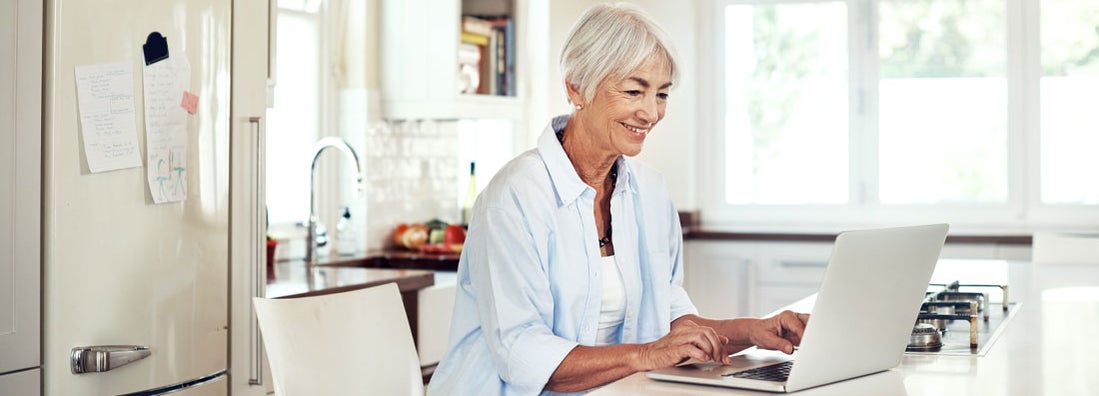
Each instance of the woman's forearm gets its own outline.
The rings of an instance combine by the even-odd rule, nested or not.
[[[753,318],[745,318],[718,320],[701,317],[693,314],[689,314],[680,317],[672,322],[673,329],[679,321],[689,320],[701,326],[711,327],[718,333],[728,338],[728,343],[732,345],[745,345],[745,348],[751,345],[748,326],[750,322],[760,320]]]
[[[558,392],[576,392],[586,390],[612,382],[640,371],[641,352],[642,346],[635,344],[623,344],[595,347],[580,345],[571,350],[551,376],[545,387],[546,390]]]

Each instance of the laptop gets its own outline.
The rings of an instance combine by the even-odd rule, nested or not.
[[[657,380],[751,389],[775,392],[792,392],[887,370],[896,366],[901,359],[948,231],[947,223],[916,226],[841,232],[837,238],[799,348],[792,357],[779,352],[759,350],[733,356],[734,363],[728,366],[713,363],[691,364],[647,372],[647,377]]]

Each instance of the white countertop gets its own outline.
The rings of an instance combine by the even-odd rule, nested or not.
[[[1004,279],[1009,286],[1009,300],[1023,303],[985,356],[906,355],[899,366],[888,371],[797,392],[798,395],[1068,395],[1099,394],[1099,265],[1035,265],[1025,262],[1009,262],[993,260],[942,260],[936,270],[933,282],[960,277],[962,283],[998,283]],[[589,393],[596,396],[632,395],[766,395],[766,392],[655,381],[638,373]]]

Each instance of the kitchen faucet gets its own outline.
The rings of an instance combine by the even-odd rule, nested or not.
[[[363,189],[363,180],[362,167],[359,158],[353,148],[343,138],[330,136],[322,138],[315,143],[313,156],[310,173],[310,209],[307,227],[307,235],[305,259],[307,268],[311,268],[316,262],[316,238],[317,218],[315,212],[314,196],[315,194],[315,170],[317,165],[317,161],[321,153],[328,148],[335,148],[341,151],[350,159],[354,162],[357,175],[356,183],[358,192]]]

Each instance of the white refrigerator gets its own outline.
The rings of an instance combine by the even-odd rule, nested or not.
[[[248,267],[262,261],[262,198],[249,192],[261,190],[262,170],[230,169],[230,163],[257,164],[253,137],[241,143],[236,135],[263,132],[244,115],[231,115],[233,60],[233,0],[47,0],[46,4],[43,108],[42,285],[43,322],[42,371],[44,395],[109,395],[143,392],[148,395],[181,389],[185,395],[229,393],[231,303],[230,282],[234,272],[262,271],[263,266]],[[186,175],[178,179],[187,186],[184,201],[155,204],[149,183],[143,88],[143,45],[152,31],[166,37],[169,59],[186,57],[190,66],[188,90],[197,97],[197,105],[186,121]],[[132,64],[137,137],[142,166],[101,172],[90,171],[79,110],[75,70],[78,66],[125,62]],[[244,333],[250,323],[239,322]]]

